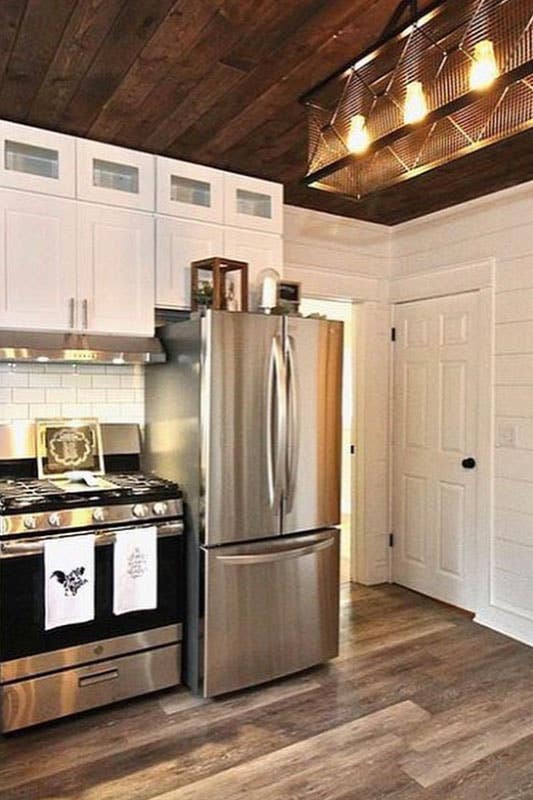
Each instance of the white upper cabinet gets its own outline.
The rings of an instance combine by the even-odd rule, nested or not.
[[[73,137],[0,120],[0,145],[2,150],[0,165],[0,186],[66,197],[75,197],[75,141]]]
[[[67,330],[76,326],[76,202],[72,200],[29,194],[24,192],[0,189],[0,328],[22,328],[38,330]]]
[[[259,287],[257,282],[258,274],[265,268],[272,268],[278,271],[281,276],[283,269],[283,240],[279,235],[246,230],[227,228],[224,233],[224,255],[228,258],[244,261],[248,263],[248,281],[250,289],[250,310],[256,308],[259,297]]]
[[[156,303],[158,307],[190,309],[190,265],[192,261],[224,255],[224,234],[223,227],[214,224],[175,219],[168,217],[158,217],[156,221]]]
[[[282,233],[283,221],[283,188],[281,184],[229,173],[224,173],[224,224],[239,227],[274,233]]]
[[[160,213],[207,222],[222,223],[224,214],[224,188],[223,179],[224,175],[221,171],[198,165],[167,158],[156,157],[157,169],[156,210]]]
[[[155,159],[153,155],[84,139],[78,139],[76,144],[77,150],[77,196],[84,200],[148,211],[153,211],[155,204]]]
[[[154,335],[154,272],[154,220],[152,216],[141,212],[88,204],[79,204],[78,215],[78,297],[82,330],[115,334]]]

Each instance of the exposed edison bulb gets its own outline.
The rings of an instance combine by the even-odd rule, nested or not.
[[[473,60],[470,72],[470,90],[482,90],[488,88],[494,81],[498,77],[499,73],[494,51],[494,46],[492,40],[484,40],[477,43],[474,47],[474,53]]]
[[[370,138],[366,124],[366,119],[362,114],[357,114],[351,118],[349,131],[347,139],[347,148],[351,153],[360,154],[364,153],[368,148],[370,144]]]
[[[424,119],[428,112],[428,106],[421,81],[413,81],[406,86],[406,95],[404,109],[404,120],[405,124],[416,124]]]

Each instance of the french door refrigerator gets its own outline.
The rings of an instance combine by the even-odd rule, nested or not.
[[[187,557],[187,605],[185,678],[193,692],[214,696],[295,672],[334,657],[338,653],[339,553],[341,431],[342,323],[327,320],[209,310],[204,316],[162,327],[160,333],[169,361],[146,369],[146,466],[179,482],[186,499]]]

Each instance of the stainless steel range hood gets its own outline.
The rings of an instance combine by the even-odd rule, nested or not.
[[[147,337],[96,336],[82,334],[44,333],[2,330],[0,334],[0,362],[74,363],[129,364],[145,364],[166,361],[166,356],[159,339]]]

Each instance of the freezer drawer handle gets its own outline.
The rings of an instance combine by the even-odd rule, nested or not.
[[[333,537],[315,544],[288,550],[268,552],[253,554],[230,555],[224,556],[223,555],[217,556],[217,560],[233,565],[245,565],[267,563],[282,561],[294,558],[298,558],[308,554],[312,554],[332,547],[336,541]]]
[[[117,679],[119,678],[119,673],[118,669],[114,668],[113,669],[109,669],[103,672],[93,674],[79,678],[78,683],[80,688]]]

